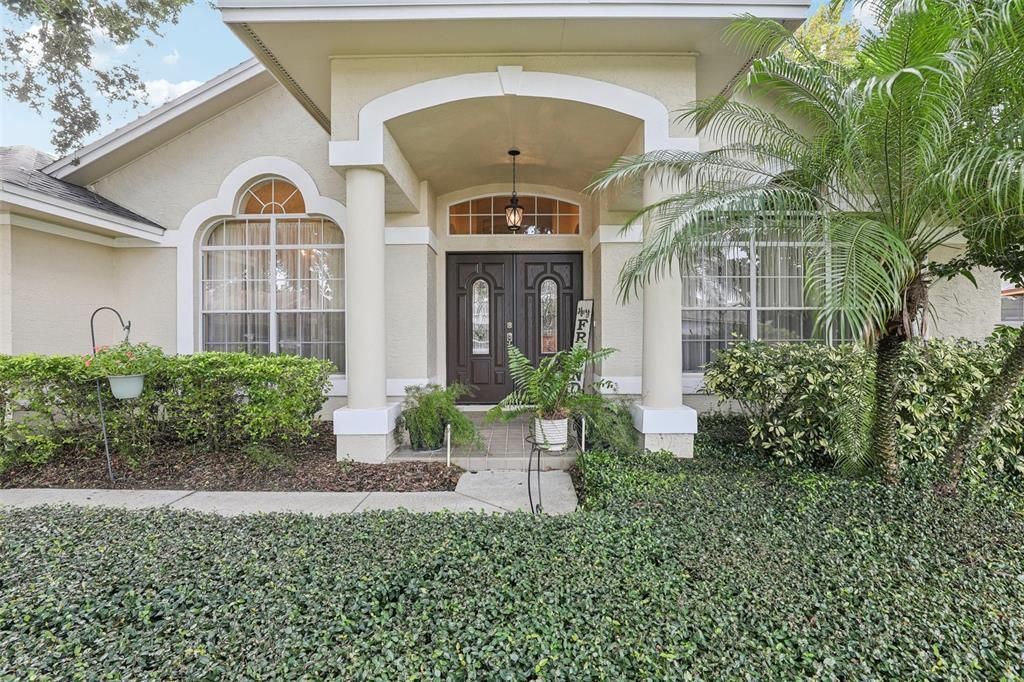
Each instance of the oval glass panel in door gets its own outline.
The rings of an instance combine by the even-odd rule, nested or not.
[[[552,354],[558,351],[558,287],[554,279],[546,279],[540,285],[540,353],[545,354]]]
[[[472,342],[472,355],[488,355],[490,351],[490,286],[484,279],[478,279],[471,286]]]

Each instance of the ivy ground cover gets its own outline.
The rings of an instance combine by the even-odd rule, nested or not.
[[[566,679],[1020,679],[1024,665],[1024,518],[997,501],[938,499],[926,493],[704,455],[682,464],[661,458],[589,456],[583,461],[588,510],[562,517],[376,513],[318,518],[291,515],[227,518],[166,511],[141,513],[60,508],[0,512],[0,678],[60,677],[146,679]]]

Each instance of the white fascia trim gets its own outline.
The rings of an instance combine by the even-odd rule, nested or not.
[[[641,395],[641,376],[595,376],[595,381],[608,381],[614,384],[614,389],[602,388],[600,393],[607,394]]]
[[[622,113],[644,122],[644,151],[672,149],[691,151],[699,150],[699,139],[695,137],[672,137],[669,132],[669,113],[663,102],[647,94],[601,80],[559,73],[525,71],[520,65],[500,65],[492,72],[469,73],[420,82],[383,95],[367,103],[359,112],[358,140],[332,140],[329,144],[329,164],[334,167],[372,167],[386,170],[384,149],[385,122],[403,115],[452,102],[486,97],[517,96],[574,101]]]
[[[197,273],[195,265],[198,233],[213,220],[233,215],[237,196],[252,180],[261,176],[275,175],[287,179],[297,187],[306,203],[307,213],[326,216],[336,223],[344,233],[347,229],[346,208],[339,201],[321,195],[313,178],[302,166],[289,159],[273,156],[253,158],[238,165],[223,180],[216,196],[198,204],[187,212],[178,230],[169,230],[164,236],[163,244],[177,248],[177,354],[191,354],[195,348],[195,302]]]
[[[60,219],[78,222],[124,235],[159,242],[165,231],[161,228],[86,207],[33,190],[5,183],[0,194],[0,200],[11,205],[48,214]]]
[[[514,19],[630,19],[731,19],[738,15],[749,13],[759,17],[781,20],[806,18],[810,3],[798,0],[790,2],[778,1],[739,0],[729,3],[695,2],[691,0],[664,0],[660,2],[632,2],[625,0],[590,0],[586,2],[543,2],[513,1],[484,3],[477,0],[438,0],[348,3],[337,0],[306,0],[301,4],[286,4],[278,0],[223,0],[219,5],[223,20],[228,23],[351,21]]]
[[[599,245],[606,243],[642,243],[643,239],[643,230],[641,225],[637,224],[627,227],[620,225],[601,225],[595,230],[590,243],[590,247],[593,252]]]
[[[438,243],[436,237],[430,227],[385,227],[385,245],[424,245],[429,247],[435,254],[439,252]]]
[[[394,402],[380,408],[364,409],[359,409],[344,407],[336,409],[333,414],[334,430],[335,435],[385,435],[394,432],[398,416],[401,412],[401,403]]]
[[[176,117],[204,104],[243,83],[264,73],[266,69],[260,62],[252,58],[214,78],[100,139],[70,154],[55,161],[43,168],[43,172],[57,178],[62,178],[145,135]]]
[[[634,427],[643,434],[697,434],[697,412],[692,408],[684,406],[670,408],[654,408],[638,404],[634,404],[631,409]]]

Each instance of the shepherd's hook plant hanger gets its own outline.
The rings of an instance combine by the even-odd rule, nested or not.
[[[96,387],[104,446],[108,474],[111,484],[115,482],[110,451],[103,403],[102,399],[101,380],[97,375],[96,382]],[[110,311],[116,315],[125,334],[124,341],[128,341],[131,328],[131,321],[126,322],[117,310],[108,306],[103,306],[94,310],[90,318],[90,326],[93,358],[97,353],[97,347],[95,329],[95,319],[98,313],[105,310]]]

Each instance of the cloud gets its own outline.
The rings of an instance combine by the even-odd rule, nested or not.
[[[854,4],[852,11],[853,16],[861,25],[863,29],[869,32],[875,33],[879,33],[879,28],[872,13],[873,3],[867,2],[859,2]]]
[[[190,91],[200,85],[202,81],[194,80],[187,80],[176,83],[172,83],[165,79],[149,81],[144,82],[146,93],[148,103],[153,106],[159,106]]]
[[[42,59],[42,43],[39,36],[42,28],[38,23],[30,27],[26,32],[23,48],[26,60],[29,65],[35,67],[41,63]]]
[[[180,55],[177,49],[174,49],[171,53],[166,55],[162,57],[162,63],[169,65],[176,65],[180,59]]]

